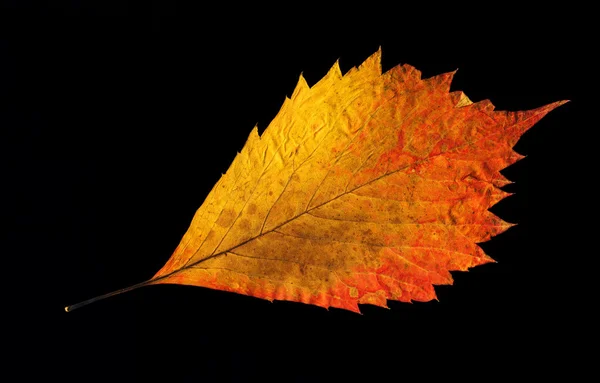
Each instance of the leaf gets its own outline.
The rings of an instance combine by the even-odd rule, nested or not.
[[[556,102],[533,110],[514,112],[496,111],[489,100],[473,103],[461,91],[449,92],[454,71],[423,80],[418,70],[408,65],[397,66],[382,75],[379,50],[361,65],[342,76],[337,62],[322,80],[310,88],[301,75],[296,88],[261,137],[253,128],[244,147],[198,209],[187,232],[169,260],[149,281],[66,308],[69,311],[95,300],[150,284],[185,284],[233,292],[270,300],[286,300],[359,312],[359,303],[385,307],[388,299],[406,302],[436,299],[434,285],[452,284],[450,271],[466,269],[493,261],[478,245],[512,226],[487,210],[508,194],[499,188],[510,182],[498,172],[523,157],[511,149],[523,133],[549,112],[567,101]]]

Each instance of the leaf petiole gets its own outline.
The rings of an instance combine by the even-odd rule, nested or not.
[[[150,284],[154,280],[149,280],[144,282],[143,282],[121,289],[102,295],[86,300],[76,304],[65,307],[65,312],[69,312],[97,301],[127,292],[131,291],[136,289]]]

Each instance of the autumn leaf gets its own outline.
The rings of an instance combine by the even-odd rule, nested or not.
[[[286,300],[359,312],[359,303],[386,307],[387,301],[428,301],[436,298],[434,285],[453,284],[450,271],[467,269],[493,261],[478,245],[512,226],[487,210],[509,194],[499,189],[509,181],[498,172],[521,158],[512,148],[522,134],[550,111],[567,101],[559,101],[533,110],[516,112],[496,111],[489,100],[473,103],[461,91],[449,92],[454,71],[422,80],[419,71],[408,65],[397,66],[382,74],[380,50],[343,76],[337,63],[311,88],[301,76],[293,93],[260,137],[256,126],[228,170],[216,184],[196,213],[188,230],[166,265],[148,281],[65,308],[70,311],[85,304],[146,285],[167,284],[185,284],[233,292],[270,300]]]

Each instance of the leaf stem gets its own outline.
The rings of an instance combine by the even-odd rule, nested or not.
[[[156,280],[149,280],[144,282],[143,282],[121,289],[102,295],[86,300],[76,304],[65,307],[65,312],[69,312],[97,301],[117,295],[148,285]]]

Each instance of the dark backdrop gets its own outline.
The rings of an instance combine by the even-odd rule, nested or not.
[[[204,4],[187,5],[153,1],[142,5],[71,2],[26,3],[4,1],[0,16],[0,108],[7,225],[3,229],[6,257],[18,264],[6,273],[16,278],[9,295],[20,297],[8,307],[22,314],[5,335],[16,341],[10,350],[21,372],[76,381],[131,381],[167,377],[166,381],[245,381],[270,378],[285,382],[340,380],[362,373],[375,382],[387,373],[392,380],[444,378],[536,377],[577,371],[564,361],[577,338],[564,320],[572,317],[576,288],[566,282],[578,270],[569,259],[577,255],[560,250],[569,205],[565,201],[569,186],[559,179],[569,172],[562,152],[578,129],[572,121],[578,106],[573,85],[579,66],[578,32],[570,26],[576,12],[566,9],[527,11],[516,5],[502,4],[488,10],[437,9],[435,4],[348,4],[330,8],[299,3],[285,8]],[[440,302],[405,304],[391,301],[389,310],[362,305],[363,315],[287,302],[269,302],[244,296],[188,286],[149,286],[66,314],[62,307],[148,279],[166,262],[209,190],[225,171],[256,122],[261,133],[294,88],[300,72],[313,85],[339,57],[343,73],[382,47],[384,71],[401,62],[416,66],[427,77],[459,68],[452,89],[463,90],[474,101],[490,99],[498,109],[524,110],[566,98],[574,101],[551,113],[521,138],[514,149],[528,157],[502,172],[515,183],[505,189],[516,193],[491,209],[501,218],[520,224],[482,246],[499,263],[481,266],[468,273],[454,273],[455,285],[436,288]]]

